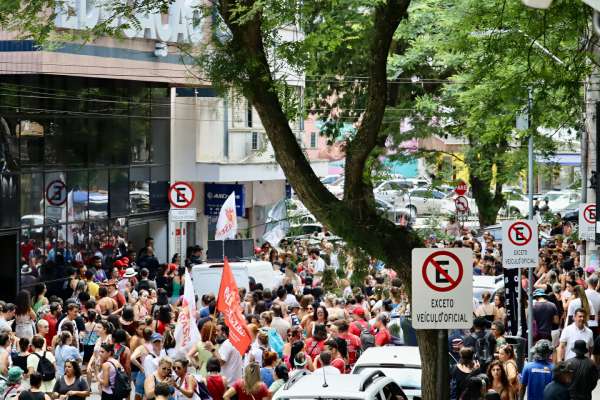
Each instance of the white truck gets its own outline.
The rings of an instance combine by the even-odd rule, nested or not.
[[[229,264],[238,288],[242,288],[249,289],[249,277],[254,278],[255,282],[262,284],[263,288],[276,289],[282,280],[282,274],[278,271],[274,271],[272,264],[266,261],[242,261],[238,262],[230,262]],[[194,265],[191,272],[195,293],[199,297],[205,294],[211,293],[217,296],[219,290],[223,268],[223,263],[206,263]]]

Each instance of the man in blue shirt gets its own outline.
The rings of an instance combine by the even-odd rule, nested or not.
[[[533,357],[533,361],[526,364],[523,369],[522,373],[520,398],[525,399],[525,392],[527,392],[527,400],[544,400],[544,388],[552,381],[552,376],[553,364],[548,361],[553,351],[551,344],[548,340],[543,339],[538,341],[532,349]]]

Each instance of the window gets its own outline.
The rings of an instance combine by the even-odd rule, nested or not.
[[[118,217],[126,215],[129,209],[128,205],[129,203],[129,178],[127,169],[122,168],[120,169],[111,169],[109,180],[109,215],[112,217]]]
[[[19,226],[19,205],[17,193],[18,193],[18,179],[17,175],[7,174],[0,174],[0,227],[4,227]]]
[[[260,145],[260,137],[258,132],[252,132],[251,143],[251,149],[254,151],[258,150]]]
[[[20,196],[21,224],[23,226],[36,225],[42,225],[44,221],[43,211],[44,203],[44,177],[42,173],[36,173],[32,174],[22,174],[20,187],[21,191]]]
[[[247,123],[247,127],[252,128],[253,126],[253,108],[250,102],[248,100],[247,105],[247,117],[246,119]]]
[[[67,173],[67,208],[68,206],[67,215],[68,222],[87,220],[88,210],[88,172],[84,170],[85,171],[72,171]]]
[[[163,210],[168,210],[169,208],[168,196],[169,182],[169,166],[161,166],[159,167],[152,167],[150,177],[149,193],[150,211]]]
[[[149,184],[150,182],[150,168],[144,167],[135,168],[131,168],[130,173],[129,199],[130,205],[130,213],[146,212],[150,210]]]
[[[315,132],[311,132],[310,137],[310,148],[317,148],[317,133]]]
[[[109,196],[108,185],[108,170],[103,169],[101,170],[89,170],[89,219],[92,220],[105,219],[108,215]]]

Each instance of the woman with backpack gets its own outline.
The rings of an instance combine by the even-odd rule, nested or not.
[[[314,331],[312,336],[306,340],[305,350],[307,355],[313,360],[319,355],[324,348],[326,339],[328,335],[326,325],[322,324],[314,324]]]
[[[42,375],[41,391],[45,393],[52,392],[55,382],[56,369],[55,368],[56,362],[54,357],[51,352],[45,350],[45,338],[39,335],[35,335],[32,339],[33,352],[32,352],[27,359],[27,371],[30,376],[36,372]]]
[[[450,373],[451,383],[451,397],[453,400],[458,398],[466,389],[469,378],[478,374],[480,368],[478,362],[474,360],[474,353],[472,348],[468,347],[463,347],[459,352],[460,358],[457,364],[453,368]]]
[[[506,344],[500,348],[498,353],[499,359],[502,363],[507,375],[509,383],[512,389],[515,393],[519,393],[519,380],[518,373],[519,375],[514,349],[512,345]]]
[[[122,367],[118,360],[114,360],[114,348],[112,344],[106,343],[102,343],[97,355],[100,363],[100,369],[96,376],[101,392],[101,400],[120,400],[125,397],[122,397],[118,394],[119,390],[117,383],[117,375],[119,370],[122,371]]]
[[[175,374],[175,378],[173,385],[176,391],[175,396],[175,400],[185,400],[193,398],[197,391],[197,382],[195,377],[188,373],[188,369],[189,361],[185,358],[175,359],[173,366]]]
[[[91,381],[93,374],[97,374],[100,368],[102,362],[99,356],[101,349],[102,345],[111,343],[112,339],[113,325],[107,321],[101,319],[95,326],[95,331],[98,337],[98,339],[95,344],[93,354],[88,364],[87,373],[88,385],[91,386]]]

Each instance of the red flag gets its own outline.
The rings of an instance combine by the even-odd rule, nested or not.
[[[229,264],[227,258],[225,258],[217,303],[217,310],[223,313],[225,322],[229,330],[229,339],[233,346],[238,350],[241,355],[245,354],[251,342],[251,337],[247,327],[245,318],[242,314],[239,298],[238,289]]]

